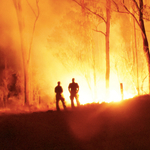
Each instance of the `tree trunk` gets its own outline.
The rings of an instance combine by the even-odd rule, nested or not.
[[[133,54],[136,54],[132,56],[134,57],[135,55],[135,64],[136,68],[135,66],[136,74],[136,78],[137,82],[136,80],[136,86],[138,94],[139,95],[140,95],[139,84],[139,76],[138,63],[138,53],[137,46],[136,33],[135,22],[134,18],[133,20],[134,32],[133,30],[134,34],[134,45],[135,53]]]
[[[109,84],[110,70],[110,65],[109,50],[109,41],[110,27],[110,14],[111,4],[110,0],[106,0],[106,19],[107,17],[106,26],[106,95],[108,99],[109,95]]]
[[[23,64],[24,78],[24,101],[26,105],[29,105],[29,98],[30,100],[29,95],[30,91],[29,84],[29,63],[27,63],[27,57],[26,50],[23,39],[23,35],[22,31],[20,31],[21,45],[22,56],[23,60]]]
[[[142,31],[143,43],[143,49],[146,56],[148,68],[149,78],[149,95],[150,93],[150,57],[149,46],[147,37],[145,29],[145,27],[143,19],[143,0],[139,0],[140,7],[139,5],[140,9],[139,14],[139,21],[140,27]]]
[[[27,62],[27,55],[26,51],[27,49],[25,45],[26,45],[24,41],[25,36],[24,35],[24,28],[25,28],[23,16],[22,11],[22,6],[21,1],[19,1],[13,0],[17,15],[19,29],[20,35],[21,48],[23,63],[24,80],[24,101],[26,105],[29,105],[29,98],[30,100],[29,95],[30,91],[29,84],[30,84],[29,81],[29,67],[28,69],[29,65],[29,62]]]

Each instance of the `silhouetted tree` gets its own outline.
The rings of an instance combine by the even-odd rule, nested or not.
[[[147,7],[147,5],[143,3],[143,0],[133,0],[127,1],[129,0],[125,1],[127,0],[119,1],[115,0],[113,1],[116,5],[116,10],[119,12],[123,13],[127,13],[131,15],[135,20],[135,21],[139,27],[140,28],[143,42],[143,51],[144,51],[147,62],[148,69],[149,75],[149,94],[150,92],[150,60],[149,43],[147,38],[146,31],[144,21],[147,17],[149,17],[145,12],[144,10],[150,7]]]
[[[33,39],[35,28],[37,21],[39,17],[39,5],[38,7],[39,0],[36,0],[37,13],[36,14],[33,8],[28,1],[29,0],[26,0],[27,3],[33,13],[35,17],[35,18],[32,29],[31,37],[29,45],[29,50],[25,42],[25,28],[26,28],[24,20],[24,16],[22,6],[23,8],[23,1],[21,0],[13,0],[13,3],[16,11],[18,22],[20,35],[21,49],[23,62],[24,76],[24,88],[25,104],[28,105],[29,105],[30,99],[32,99],[32,92],[33,92],[31,84],[32,84],[31,77],[32,73],[31,68],[31,51]]]
[[[111,11],[111,0],[106,0],[105,9],[106,7],[106,16],[104,16],[104,13],[102,11],[98,12],[97,7],[99,2],[95,1],[90,1],[86,2],[83,4],[84,1],[77,2],[79,1],[76,0],[72,0],[75,2],[83,8],[84,6],[84,9],[92,14],[98,18],[99,18],[100,21],[98,22],[102,22],[101,21],[105,23],[106,27],[106,31],[104,32],[100,30],[96,29],[93,29],[94,31],[102,33],[104,36],[105,34],[106,50],[106,72],[105,76],[106,82],[106,94],[108,97],[109,93],[109,86],[110,70],[110,59],[109,48],[110,28]],[[92,6],[96,9],[94,10],[90,9],[90,3],[91,5],[93,4],[97,4],[94,6]],[[99,7],[98,8],[99,10]]]
[[[106,0],[106,37],[105,35],[106,39],[106,90],[109,90],[109,84],[110,70],[110,65],[109,50],[109,39],[110,35],[109,37],[110,33],[110,21],[111,13],[110,15],[111,9],[111,0]],[[109,95],[109,91],[107,91],[106,95]]]

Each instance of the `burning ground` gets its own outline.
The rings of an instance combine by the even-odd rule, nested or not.
[[[117,103],[88,104],[72,110],[58,112],[50,110],[45,112],[35,112],[29,113],[11,114],[3,113],[0,117],[0,145],[1,149],[6,150],[19,150],[34,149],[49,150],[53,149],[58,150],[68,150],[72,149],[91,150],[101,149],[104,150],[109,149],[113,150],[120,149],[128,149],[149,150],[150,132],[149,128],[150,124],[150,96],[145,95]]]

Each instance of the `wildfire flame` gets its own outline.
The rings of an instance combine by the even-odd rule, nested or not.
[[[94,87],[93,87],[90,89],[87,84],[86,81],[84,83],[84,79],[80,77],[81,78],[77,77],[78,81],[77,79],[76,82],[79,83],[79,88],[80,86],[79,93],[79,98],[80,104],[84,105],[88,103],[100,103],[104,102],[108,103],[113,102],[119,102],[126,99],[132,98],[137,95],[135,94],[133,94],[131,90],[131,92],[123,90],[123,95],[121,94],[120,85],[117,86],[111,85],[109,91],[109,96],[106,96],[106,90],[104,84],[100,86]],[[70,104],[69,93],[68,91],[64,91],[64,95],[66,99],[66,101],[68,104],[68,105]],[[96,94],[95,91],[92,89],[94,89],[98,92]],[[76,101],[75,102],[76,104]]]
[[[124,90],[123,99],[122,98],[121,93],[117,92],[115,89],[111,89],[110,92],[110,94],[108,98],[104,97],[104,95],[100,95],[99,98],[101,99],[93,100],[92,98],[90,94],[91,93],[83,92],[84,93],[80,92],[79,97],[80,95],[80,103],[83,104],[91,103],[96,102],[102,103],[103,102],[109,103],[112,102],[119,102],[126,99],[133,98],[135,95],[132,94],[125,91]]]

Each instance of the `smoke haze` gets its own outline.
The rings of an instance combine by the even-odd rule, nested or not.
[[[94,92],[97,89],[98,96],[103,95],[97,98],[101,99],[104,97],[104,93],[103,89],[105,85],[105,39],[104,35],[97,32],[92,32],[98,20],[88,14],[87,19],[82,13],[81,7],[71,0],[39,0],[39,17],[36,23],[31,48],[31,54],[32,70],[34,86],[39,90],[42,97],[48,104],[50,101],[54,102],[55,98],[54,88],[57,84],[57,81],[61,81],[64,90],[64,94],[69,104],[69,95],[67,87],[73,76],[81,87],[80,91],[88,97],[87,92],[92,91],[91,97],[93,98]],[[114,90],[114,86],[119,91],[120,82],[124,82],[126,91],[132,90],[132,93],[136,93],[133,76],[126,71],[131,69],[131,63],[127,61],[132,59],[131,48],[132,46],[130,41],[132,37],[129,34],[131,33],[132,29],[129,23],[131,19],[123,14],[118,19],[116,13],[115,16],[111,23],[110,46],[111,72],[110,80],[111,79],[110,85]],[[0,0],[0,46],[1,68],[4,68],[4,60],[6,57],[9,66],[18,71],[22,71],[22,59],[20,34],[16,11],[12,1]],[[26,44],[26,48],[29,49],[30,45],[35,17],[38,13],[38,11],[35,0],[22,0],[22,12],[24,27],[24,40]],[[143,79],[146,72],[144,68],[144,59],[138,64],[141,64],[141,79]],[[105,26],[101,21],[98,26],[101,31],[105,32]],[[141,39],[139,38],[140,32],[138,34],[138,50],[142,49]],[[140,53],[140,58],[145,57]],[[132,83],[129,88],[128,83]]]

